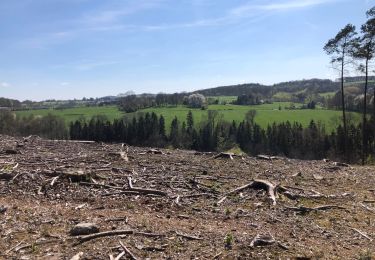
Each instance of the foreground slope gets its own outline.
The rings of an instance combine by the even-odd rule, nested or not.
[[[150,258],[155,259],[240,259],[293,258],[302,257],[332,259],[355,259],[361,256],[369,256],[374,248],[375,230],[375,176],[373,167],[348,166],[321,161],[304,161],[281,158],[258,158],[233,156],[233,160],[225,155],[217,157],[213,154],[174,150],[160,150],[132,147],[127,148],[117,144],[78,143],[43,140],[35,136],[24,140],[0,135],[0,259],[69,259],[80,252],[84,253],[80,259],[110,259],[109,255],[118,256],[123,250],[119,241],[138,259]],[[95,223],[101,232],[113,231],[106,236],[95,238],[82,236],[74,237],[68,234],[72,227],[81,222]],[[130,259],[130,254],[126,253],[122,259]]]

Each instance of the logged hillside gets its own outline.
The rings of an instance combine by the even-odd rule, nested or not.
[[[0,136],[0,204],[1,228],[0,259],[69,259],[75,255],[77,259],[109,259],[118,255],[135,259],[276,259],[357,259],[361,257],[371,257],[375,235],[375,182],[374,167],[358,167],[326,161],[304,161],[265,156],[251,157],[178,150],[157,150],[149,148],[123,147],[118,144],[84,143],[44,140],[36,136],[23,139]],[[89,228],[71,233],[73,227],[79,223],[94,223],[96,228]]]

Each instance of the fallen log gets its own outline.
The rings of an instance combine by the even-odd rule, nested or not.
[[[256,158],[262,160],[266,160],[271,161],[272,159],[272,157],[271,156],[263,155],[260,154],[256,156]]]
[[[350,165],[346,163],[338,162],[334,162],[334,164],[333,162],[334,166],[349,167],[350,167]]]
[[[8,173],[4,172],[0,172],[0,180],[10,180],[15,177],[13,176],[15,175]]]
[[[228,159],[233,160],[233,156],[235,156],[234,153],[224,153],[222,152],[218,154],[213,157],[214,159],[221,158],[230,158]]]

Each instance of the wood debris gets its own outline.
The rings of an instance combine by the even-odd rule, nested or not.
[[[373,248],[375,200],[375,178],[373,166],[339,165],[324,160],[304,161],[268,155],[235,157],[230,153],[213,153],[141,147],[91,142],[75,142],[56,140],[45,140],[36,136],[31,136],[23,139],[0,135],[0,259],[71,259],[76,256],[82,259],[230,259],[254,258],[265,259],[293,259],[297,256],[330,259],[356,259],[360,254],[359,249]],[[80,223],[96,223],[101,232],[84,235],[70,236],[69,229]],[[17,151],[5,153],[7,149]]]

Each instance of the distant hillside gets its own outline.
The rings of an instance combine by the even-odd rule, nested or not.
[[[355,77],[344,77],[344,82],[349,83],[364,82],[365,80],[365,76],[357,76]],[[370,81],[375,81],[375,76],[369,76],[368,79]],[[339,78],[335,80],[338,82],[341,80]]]
[[[339,84],[338,82],[334,82],[328,79],[311,79],[307,80],[302,80],[285,82],[274,84],[272,87],[274,90],[293,93],[293,92],[306,91],[310,93],[317,93],[315,94],[337,91],[339,88]]]
[[[202,94],[206,96],[234,96],[245,95],[251,93],[258,92],[267,93],[271,93],[272,89],[272,87],[255,83],[251,83],[247,84],[243,84],[226,86],[221,86],[213,88],[205,89],[196,91],[193,93],[197,93]]]
[[[276,93],[279,92],[295,93],[305,91],[316,94],[320,93],[333,92],[339,90],[339,83],[326,79],[311,79],[307,80],[302,80],[286,82],[278,83],[270,86],[268,85],[254,84],[254,83],[235,85],[215,87],[216,88],[204,89],[193,92],[202,94],[206,96],[236,96],[250,94],[261,94],[270,98]]]

